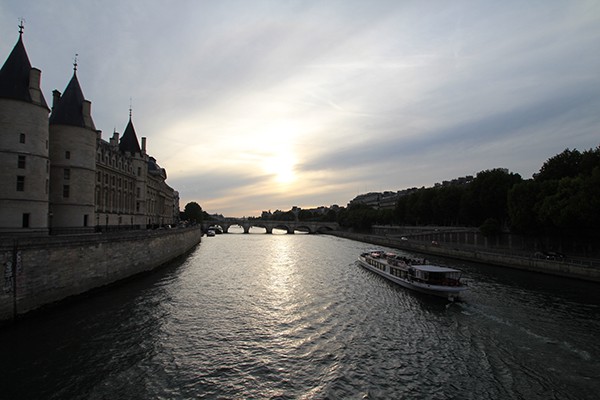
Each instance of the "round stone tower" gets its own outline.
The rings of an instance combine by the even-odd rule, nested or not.
[[[48,116],[49,110],[40,88],[41,70],[32,68],[22,40],[23,28],[21,23],[19,39],[0,71],[0,183],[0,232],[27,233],[38,231],[47,232],[49,220],[49,139]]]
[[[91,103],[84,98],[77,76],[77,63],[75,63],[73,75],[63,94],[56,89],[53,93],[52,113],[49,122],[49,130],[50,144],[49,154],[51,162],[50,179],[50,201],[51,229],[60,228],[79,228],[79,231],[93,230],[95,218],[96,147],[98,132],[95,127],[91,115]]]

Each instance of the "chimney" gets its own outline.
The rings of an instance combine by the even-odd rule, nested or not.
[[[29,89],[40,90],[41,72],[42,71],[36,68],[31,68],[29,78]]]
[[[84,100],[82,104],[82,114],[86,128],[94,128],[93,123],[91,117],[91,102],[87,100]]]
[[[32,101],[36,104],[41,105],[43,97],[40,89],[41,71],[36,68],[31,68],[29,76],[29,91]]]
[[[82,104],[82,113],[84,118],[88,118],[91,117],[91,102],[87,100],[84,100]]]
[[[52,109],[54,109],[56,105],[57,105],[59,101],[61,96],[61,92],[60,91],[55,89],[52,93],[53,93],[53,98]]]
[[[115,131],[113,134],[112,139],[111,137],[110,142],[111,146],[118,146],[119,134],[119,133]]]
[[[142,153],[145,153],[146,151],[146,137],[142,137],[141,140],[141,147]]]

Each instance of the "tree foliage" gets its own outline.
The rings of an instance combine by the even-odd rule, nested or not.
[[[490,217],[506,226],[508,219],[508,206],[507,201],[508,191],[517,183],[522,181],[521,177],[504,169],[494,169],[480,172],[471,183],[430,188],[423,188],[399,199],[397,203],[395,215],[396,220],[402,224],[417,225],[440,225],[447,226],[458,225],[479,226]]]
[[[199,204],[195,202],[190,202],[185,205],[183,213],[181,217],[182,219],[187,220],[194,223],[200,223],[203,221],[205,214]]]
[[[534,178],[512,188],[509,193],[509,212],[511,227],[514,231],[529,234],[538,234],[542,233],[554,235],[560,234],[573,236],[594,235],[600,223],[600,160],[600,147],[582,152],[568,149],[546,161]]]
[[[595,168],[600,167],[600,146],[595,149],[586,150],[582,153],[575,149],[574,150],[566,149],[561,153],[549,159],[543,164],[538,173],[533,176],[536,181],[546,181],[553,180],[557,181],[563,178],[574,178],[578,176],[591,176]]]

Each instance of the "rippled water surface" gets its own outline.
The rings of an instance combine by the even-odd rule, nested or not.
[[[442,259],[432,261],[461,268],[471,289],[461,303],[452,304],[398,287],[354,264],[358,254],[373,245],[322,235],[227,234],[206,239],[185,261],[0,330],[0,399],[177,399],[200,398],[243,399],[249,398],[412,399],[597,399],[600,392],[600,285]]]

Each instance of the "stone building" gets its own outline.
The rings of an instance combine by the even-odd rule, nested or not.
[[[49,109],[40,88],[41,70],[32,68],[23,43],[21,30],[18,41],[0,71],[0,224],[2,231],[6,228],[21,228],[31,230],[44,230],[48,227],[49,204],[49,134],[48,116]]]
[[[77,77],[77,63],[74,64],[73,74],[64,92],[53,91],[52,109],[49,109],[40,88],[41,70],[32,67],[23,43],[23,28],[21,25],[18,40],[0,71],[0,232],[20,233],[45,232],[81,232],[107,229],[156,227],[176,223],[179,212],[179,195],[166,182],[167,174],[146,151],[146,137],[140,146],[130,114],[128,123],[121,138],[116,131],[108,141],[102,139],[101,131],[96,129],[91,114],[91,102],[85,99]]]

